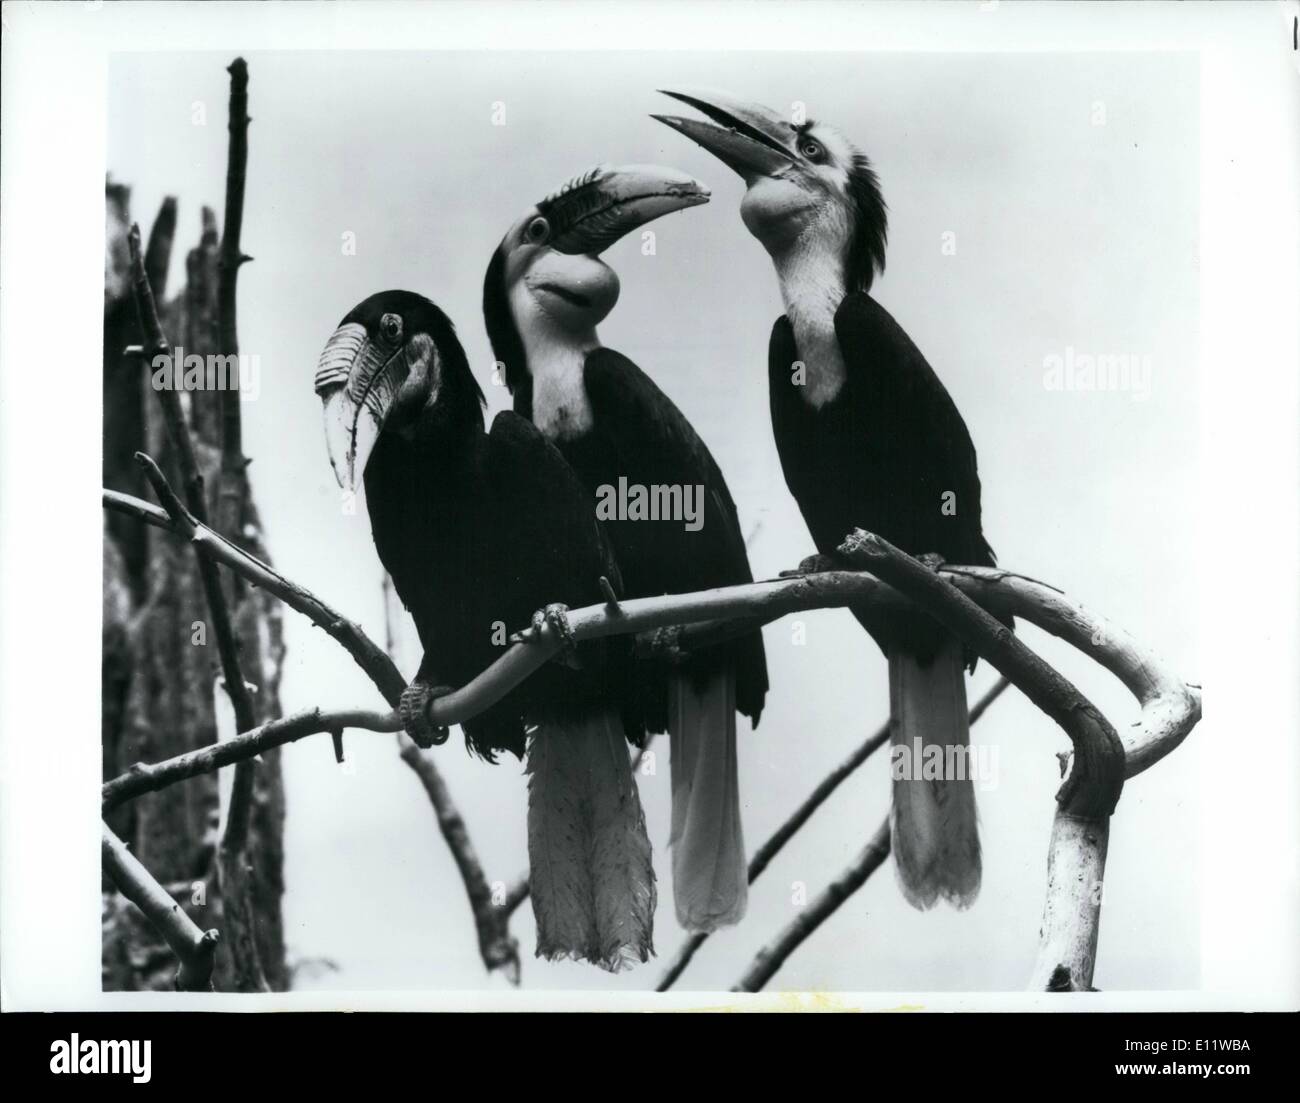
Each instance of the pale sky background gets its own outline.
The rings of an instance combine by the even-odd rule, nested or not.
[[[261,397],[245,406],[245,446],[275,565],[384,639],[380,570],[364,512],[346,516],[326,458],[311,377],[321,347],[342,314],[371,291],[402,286],[433,297],[453,319],[495,411],[509,396],[488,384],[491,358],[479,308],[483,270],[506,227],[541,196],[596,162],[661,162],[690,172],[713,188],[713,203],[656,222],[657,256],[642,257],[635,234],[607,252],[623,294],[600,336],[646,369],[689,416],[729,478],[758,578],[794,565],[812,546],[781,476],[767,415],[766,344],[780,302],[770,263],[737,216],[742,183],[719,162],[647,115],[678,110],[655,87],[712,84],[783,110],[797,100],[859,144],[875,162],[890,210],[888,266],[874,293],[918,343],[962,410],[980,455],[985,531],[1004,565],[1055,584],[1127,629],[1190,679],[1197,680],[1198,331],[1198,90],[1196,57],[1182,54],[361,54],[249,54],[252,125],[243,245],[257,260],[240,272],[240,347],[260,358]],[[350,771],[338,768],[327,739],[313,739],[284,751],[288,803],[286,929],[292,959],[331,958],[339,971],[304,973],[301,986],[329,988],[472,988],[487,985],[464,893],[423,792],[386,735],[355,733],[347,738]],[[970,911],[915,912],[900,899],[889,862],[786,963],[769,988],[860,990],[1022,989],[1035,953],[1062,732],[1011,690],[972,731],[997,757],[997,786],[978,794],[985,856],[983,894]],[[1198,737],[1129,785],[1113,823],[1096,983],[1102,990],[1195,988],[1199,980]],[[759,731],[741,735],[746,844],[752,852],[820,779],[886,717],[885,661],[847,612],[808,613],[805,646],[793,646],[790,618],[766,629],[772,689]],[[119,55],[110,81],[108,172],[133,188],[133,212],[146,231],[164,194],[178,195],[182,212],[169,289],[179,289],[204,202],[220,211],[224,192],[228,55]],[[883,753],[847,782],[753,885],[747,921],[707,942],[678,987],[725,989],[794,911],[795,882],[817,894],[857,852],[889,808]],[[525,787],[521,764],[471,761],[458,734],[436,753],[491,880],[512,880],[525,863]],[[536,961],[530,909],[515,913],[527,987],[652,988],[682,935],[673,919],[667,849],[669,793],[667,763],[640,783],[659,875],[658,960],[614,978],[589,966]],[[348,656],[303,619],[287,612],[283,708],[375,706],[379,697]],[[1045,358],[1067,350],[1152,357],[1150,395],[1051,392],[1043,386]],[[1078,684],[1121,730],[1137,716],[1131,696],[1104,671],[1028,626],[1022,637]],[[983,664],[972,679],[972,701],[994,678]],[[342,254],[344,233],[356,234],[356,256]],[[496,102],[505,104],[505,126],[491,125]]]

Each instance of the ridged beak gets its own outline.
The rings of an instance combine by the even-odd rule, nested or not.
[[[371,342],[364,327],[356,322],[339,326],[328,341],[319,359],[314,388],[323,402],[326,443],[331,464],[340,487],[355,492],[396,394],[398,382],[396,375],[402,346],[388,353]]]
[[[750,182],[755,176],[774,176],[800,163],[796,149],[797,132],[791,122],[762,105],[741,101],[725,93],[709,90],[676,90],[660,89],[662,93],[694,107],[714,122],[707,122],[675,116],[655,114],[651,117],[687,136]]]
[[[709,202],[710,192],[700,181],[676,170],[654,165],[630,165],[626,166],[600,166],[577,178],[538,206],[551,225],[550,247],[561,253],[596,256],[631,231],[668,213]]]

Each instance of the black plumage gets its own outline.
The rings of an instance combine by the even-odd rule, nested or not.
[[[914,556],[934,554],[961,565],[992,565],[994,556],[982,534],[979,478],[970,434],[942,384],[909,337],[867,291],[885,262],[887,212],[876,174],[865,156],[834,129],[811,121],[794,125],[779,112],[720,93],[667,93],[701,110],[712,122],[656,115],[736,170],[747,183],[741,218],[773,259],[788,314],[777,321],[769,342],[769,391],[774,434],[785,477],[821,554],[832,557],[848,532],[858,527],[877,533]],[[925,909],[942,897],[962,908],[975,900],[982,874],[974,793],[965,758],[970,743],[964,668],[972,659],[959,641],[921,612],[858,607],[852,610],[887,655],[891,713],[892,847],[901,888],[910,902]],[[938,751],[945,768],[929,777],[919,763]]]
[[[551,602],[577,607],[601,602],[600,575],[621,586],[616,562],[591,506],[589,494],[559,453],[527,420],[503,411],[485,432],[482,397],[450,320],[433,304],[410,293],[388,292],[368,299],[340,323],[358,322],[373,331],[385,310],[404,313],[408,330],[427,332],[437,349],[441,384],[437,400],[404,419],[399,409],[386,422],[365,469],[366,496],[376,548],[418,630],[425,655],[416,679],[431,686],[464,684],[501,655],[507,634],[527,626],[534,611]],[[633,738],[640,727],[626,704],[628,641],[618,639],[579,646],[582,671],[552,662],[544,667],[495,706],[463,725],[469,747],[489,759],[501,749],[523,756],[526,725],[568,718],[609,697],[617,700]]]
[[[620,477],[643,486],[703,486],[703,524],[697,531],[688,531],[680,520],[612,520],[604,522],[622,570],[625,586],[630,596],[649,596],[747,583],[753,580],[734,502],[716,461],[682,412],[638,366],[614,350],[599,348],[588,354],[584,364],[584,383],[594,419],[590,431],[556,444],[589,489],[617,484]],[[686,668],[695,679],[706,678],[731,661],[736,668],[736,708],[756,725],[763,709],[768,682],[762,636],[755,631],[713,651],[698,654]],[[652,730],[662,731],[666,725],[660,680],[647,703],[646,721]]]
[[[992,566],[996,560],[982,532],[980,486],[974,446],[960,413],[928,362],[892,316],[865,292],[848,293],[835,313],[835,332],[847,374],[841,392],[819,408],[806,401],[792,366],[801,359],[790,322],[784,315],[774,324],[769,347],[769,397],[774,435],[787,485],[799,506],[819,551],[830,556],[855,526],[876,533],[912,555],[935,553],[956,564]],[[933,621],[921,614],[855,609],[855,614],[886,652],[899,645],[924,661],[930,659],[945,636]]]

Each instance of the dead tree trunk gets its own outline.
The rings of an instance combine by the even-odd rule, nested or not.
[[[185,540],[119,514],[106,514],[104,541],[103,699],[103,767],[106,780],[136,761],[168,757],[212,743],[217,737],[215,704],[220,666],[193,550]],[[242,901],[224,900],[217,870],[219,791],[215,775],[199,777],[111,812],[108,824],[203,929],[221,929],[213,979],[218,990],[284,990],[288,984],[282,923],[284,794],[278,751],[269,751],[256,768]],[[148,451],[179,484],[180,479],[153,385],[155,367],[127,348],[144,344],[131,287],[127,242],[129,190],[108,185],[104,323],[104,486],[134,494],[144,491],[135,451]],[[200,242],[186,257],[186,286],[163,305],[166,275],[176,223],[176,202],[165,201],[150,235],[145,264],[167,329],[188,356],[220,353],[218,325],[219,252],[215,216],[204,208]],[[279,603],[229,573],[223,579],[246,681],[258,687],[254,698],[258,721],[280,715],[279,686],[283,649]],[[106,990],[166,988],[173,984],[174,964],[170,951],[141,915],[104,882],[103,985]],[[181,396],[213,517],[217,515],[222,445],[222,392],[196,389]],[[259,558],[267,559],[255,505],[244,493],[226,535]]]

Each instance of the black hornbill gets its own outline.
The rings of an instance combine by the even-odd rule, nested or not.
[[[688,531],[681,518],[652,520],[614,519],[606,522],[629,596],[644,597],[753,581],[734,504],[718,465],[687,419],[650,378],[627,358],[601,345],[594,329],[618,301],[619,280],[598,254],[630,231],[663,214],[708,201],[708,191],[688,176],[654,166],[600,167],[581,175],[531,209],[510,228],[492,258],[484,283],[484,313],[492,345],[513,395],[515,411],[531,420],[555,443],[594,496],[614,486],[700,488],[704,524]],[[701,652],[671,672],[640,670],[641,700],[650,731],[669,730],[671,743],[673,882],[677,918],[689,930],[710,930],[740,921],[747,904],[747,869],[742,836],[736,760],[736,710],[758,723],[768,684],[761,633],[753,632],[708,652]]]
[[[429,726],[426,709],[432,698],[471,679],[500,655],[509,630],[543,618],[567,632],[564,607],[602,602],[601,575],[621,586],[615,561],[584,486],[557,451],[527,419],[501,412],[485,431],[483,397],[450,321],[434,303],[409,291],[385,291],[365,299],[342,319],[319,359],[314,388],[323,401],[328,454],[341,486],[354,489],[362,472],[376,549],[417,627],[425,653],[418,674],[401,699],[406,730],[424,746],[446,737]],[[655,895],[650,846],[624,739],[639,740],[641,729],[629,692],[630,642],[620,638],[578,645],[567,663],[550,663],[492,707],[463,725],[468,748],[491,761],[499,750],[523,757],[527,738],[531,887],[540,956],[584,958],[611,970],[649,955]]]
[[[980,490],[975,450],[966,426],[942,383],[902,327],[868,294],[876,272],[884,269],[887,219],[879,182],[867,158],[836,130],[813,121],[790,122],[766,108],[716,93],[665,91],[713,121],[654,116],[715,155],[745,179],[741,218],[773,260],[786,312],[774,325],[769,344],[770,405],[773,429],[785,477],[820,552],[829,557],[854,526],[876,532],[909,553],[967,565],[993,565],[995,556],[982,534]],[[923,615],[853,610],[888,657],[894,763],[892,842],[901,889],[914,906],[927,909],[941,896],[962,908],[976,897],[982,873],[974,794],[969,771],[944,781],[920,778],[921,755],[909,755],[914,771],[900,769],[901,754],[929,745],[969,747],[964,671],[968,658],[959,642]]]

